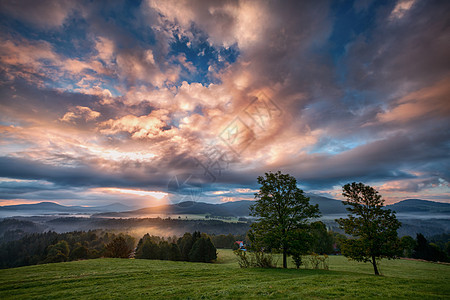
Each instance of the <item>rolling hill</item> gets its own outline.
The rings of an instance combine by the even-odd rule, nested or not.
[[[219,250],[218,261],[211,264],[138,259],[97,259],[47,264],[0,270],[0,280],[2,284],[0,290],[0,299],[260,299],[264,298],[281,299],[446,299],[450,293],[450,287],[448,283],[450,279],[450,266],[426,262],[403,260],[382,260],[382,276],[374,276],[370,264],[348,261],[344,256],[329,256],[329,270],[295,269],[289,259],[289,269],[274,268],[270,269],[260,269],[256,268],[240,269],[231,250]]]
[[[415,199],[407,199],[388,206],[387,207],[393,210],[398,213],[425,213],[450,214],[450,203],[443,203],[425,200]]]
[[[236,217],[249,217],[249,207],[254,201],[238,201],[215,204],[196,202],[186,202],[132,210],[121,204],[114,204],[110,206],[90,207],[81,207],[65,206],[49,202],[0,207],[0,219],[6,216],[16,218],[16,224],[12,221],[4,222],[3,236],[0,231],[0,239],[5,239],[5,231],[29,233],[50,230],[61,232],[96,229],[118,230],[124,228],[131,230],[143,230],[160,234],[166,232],[173,234],[182,234],[187,231],[199,230],[216,234],[240,234],[248,230],[248,222],[231,223],[221,222],[216,219],[228,219],[232,222],[237,221]],[[407,235],[414,236],[418,233],[423,233],[426,237],[450,232],[450,204],[416,199],[408,199],[386,207],[397,212],[398,219],[403,223],[398,232],[400,236]],[[341,232],[334,220],[346,216],[347,212],[341,201],[315,195],[309,195],[312,204],[318,204],[322,214],[321,220],[333,231]],[[166,218],[171,216],[172,220],[157,221],[156,217]],[[206,216],[214,219],[221,224],[212,224]],[[8,240],[14,237],[8,234]],[[21,221],[32,223],[27,225]],[[15,234],[17,239],[20,234]]]
[[[81,213],[94,214],[98,217],[140,217],[150,215],[191,214],[216,216],[225,217],[248,217],[250,212],[249,207],[255,202],[247,200],[238,201],[216,204],[188,201],[175,204],[169,204],[132,210],[130,207],[120,203],[114,203],[109,205],[92,207],[76,206],[66,206],[51,202],[44,202],[33,204],[25,204],[5,206],[0,206],[0,212],[15,212],[20,216],[20,212],[61,213]],[[385,207],[401,214],[432,215],[448,215],[450,218],[450,204],[426,200],[414,199],[407,199]],[[346,208],[341,201],[316,195],[309,194],[311,204],[318,204],[321,212],[323,216],[332,215],[343,215],[347,214]]]
[[[131,211],[108,213],[100,213],[95,216],[110,217],[135,217],[158,214],[208,214],[212,216],[237,217],[244,217],[249,216],[249,208],[255,201],[243,200],[216,204],[189,201],[176,204],[171,204],[145,208]],[[390,205],[385,207],[400,213],[433,214],[437,213],[450,215],[450,204],[418,199],[409,199]],[[323,216],[330,215],[346,215],[347,211],[345,206],[342,201],[315,195],[309,195],[311,204],[318,204],[321,212]]]
[[[242,200],[240,201],[227,202],[218,204],[212,204],[208,203],[187,201],[176,204],[170,204],[152,207],[149,207],[131,211],[105,213],[101,213],[94,215],[100,217],[137,217],[149,215],[162,214],[208,214],[212,216],[233,217],[248,217],[250,212],[249,207],[255,202],[248,200]],[[341,214],[346,213],[345,208],[341,201],[315,195],[309,195],[311,204],[318,204],[322,214]]]
[[[131,207],[120,203],[115,203],[103,206],[90,207],[80,206],[66,206],[62,205],[52,202],[39,202],[41,203],[29,204],[24,204],[4,206],[0,206],[0,211],[12,211],[16,212],[27,211],[38,211],[50,213],[54,212],[77,213],[85,213],[102,212],[123,211],[131,209]]]

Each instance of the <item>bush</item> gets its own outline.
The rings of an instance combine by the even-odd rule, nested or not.
[[[252,252],[244,251],[239,249],[232,252],[237,256],[240,268],[258,267],[259,268],[272,268],[276,267],[276,263],[274,261],[272,254],[269,254],[262,251],[256,251]]]
[[[232,252],[237,256],[238,260],[238,263],[241,269],[242,268],[249,268],[251,265],[251,263],[247,256],[247,251],[239,250],[241,249],[237,249]]]
[[[328,255],[324,254],[323,256],[317,255],[319,254],[312,252],[308,257],[308,263],[306,267],[308,268],[310,265],[310,268],[315,269],[323,269],[328,270],[329,268],[328,259]]]
[[[292,255],[292,259],[295,265],[298,270],[303,263],[302,260],[302,255],[299,253],[293,253]]]
[[[255,267],[266,268],[274,268],[276,267],[276,263],[274,263],[272,254],[265,253],[264,251],[254,251],[256,252],[252,252],[254,260],[254,263],[253,263]]]

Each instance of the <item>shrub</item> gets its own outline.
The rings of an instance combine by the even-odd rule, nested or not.
[[[233,250],[234,254],[238,257],[238,263],[241,268],[255,267],[262,268],[272,268],[276,267],[276,263],[274,261],[272,254],[261,251],[257,251],[249,252],[241,250]]]
[[[295,265],[298,270],[303,263],[302,260],[302,255],[299,253],[293,253],[292,255],[292,259]]]
[[[254,251],[256,252],[252,252],[254,260],[254,265],[255,267],[266,268],[272,268],[276,267],[276,262],[275,264],[273,258],[272,254],[263,252],[265,251]]]
[[[251,266],[251,262],[249,260],[247,256],[247,251],[239,250],[241,249],[237,249],[232,252],[237,256],[238,259],[238,263],[241,269],[242,268],[248,268]]]
[[[319,254],[312,252],[308,257],[308,263],[306,266],[306,267],[310,266],[313,269],[323,269],[328,270],[329,268],[328,259],[328,255],[324,254],[323,256],[317,255]]]

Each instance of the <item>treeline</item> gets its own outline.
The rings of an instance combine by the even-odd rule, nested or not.
[[[424,235],[419,233],[417,234],[415,239],[410,236],[404,236],[400,239],[400,243],[403,251],[403,256],[409,258],[422,259],[430,261],[450,262],[450,234],[445,234],[434,236],[430,238],[430,242],[426,239]]]
[[[75,260],[114,256],[113,241],[123,240],[127,246],[127,251],[133,250],[135,242],[134,238],[128,235],[122,234],[118,234],[97,230],[88,232],[78,231],[59,234],[55,232],[38,233],[25,235],[22,239],[7,242],[0,244],[0,268],[8,268],[46,263],[70,261]]]
[[[103,257],[126,258],[134,256],[139,259],[155,259],[181,261],[204,262],[211,262],[217,258],[217,251],[209,236],[201,232],[186,233],[180,238],[175,237],[164,238],[147,234],[139,240],[137,247],[134,237],[122,233],[118,234],[100,230],[79,231],[64,233],[49,232],[28,234],[17,240],[6,242],[0,244],[0,268],[10,268],[31,265],[87,259],[93,259]],[[222,236],[214,236],[217,241],[224,241]]]
[[[236,241],[245,241],[247,240],[246,235],[236,235],[230,234],[226,235],[223,234],[219,235],[210,235],[210,238],[212,242],[216,248],[225,249],[236,249],[239,247],[236,243]]]
[[[297,268],[303,265],[307,265],[315,269],[321,268],[328,269],[328,254],[340,254],[340,243],[348,238],[344,235],[328,230],[325,224],[321,220],[310,224],[299,232],[297,237],[292,240],[292,244],[296,245],[297,252],[292,251],[290,255]],[[236,247],[233,247],[234,253],[237,257],[240,268],[259,267],[267,268],[276,267],[273,254],[280,253],[278,249],[269,247],[271,245],[265,245],[262,247],[259,243],[252,244],[246,239],[246,251],[242,251]]]
[[[51,228],[55,228],[61,231],[65,231],[69,228],[76,228],[72,231],[79,230],[97,229],[110,230],[122,230],[125,228],[129,230],[154,227],[162,231],[167,230],[179,235],[189,232],[200,231],[209,234],[226,234],[230,233],[241,234],[245,234],[249,228],[249,223],[237,222],[226,222],[218,220],[198,220],[163,218],[130,218],[116,219],[94,218],[76,218],[66,217],[64,218],[59,218],[47,221],[45,224]]]
[[[45,231],[45,226],[43,226],[34,222],[23,220],[11,219],[7,218],[0,221],[0,242],[6,242],[20,239],[26,235],[32,233],[41,233]]]
[[[319,254],[335,254],[339,253],[340,242],[345,236],[336,232],[329,230],[323,222],[318,221],[311,224],[308,230],[308,237],[304,242],[308,244],[308,249],[312,252]],[[247,235],[237,235],[230,234],[226,235],[208,235],[216,248],[227,249],[231,249],[235,250],[239,248],[235,241],[243,241],[245,245],[250,246],[250,242]]]
[[[165,239],[157,236],[150,236],[148,233],[141,238],[136,248],[135,259],[153,259],[177,261],[204,262],[211,262],[217,258],[217,250],[208,235],[196,231],[193,234],[189,233],[185,233],[182,237],[175,241],[174,238]]]

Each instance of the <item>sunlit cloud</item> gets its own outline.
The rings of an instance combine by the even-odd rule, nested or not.
[[[405,15],[411,8],[414,4],[417,1],[413,0],[399,0],[396,5],[392,12],[391,11],[390,19],[400,19],[404,17]]]
[[[168,195],[167,193],[155,191],[148,191],[131,189],[111,188],[96,188],[92,190],[96,192],[109,193],[114,193],[135,195],[139,196],[146,197],[150,196],[160,200]]]
[[[136,7],[128,3],[94,3],[81,4],[69,1],[43,1],[36,3],[3,1],[0,6],[2,32],[0,39],[0,171],[3,201],[61,200],[71,204],[125,202],[137,205],[148,197],[150,203],[183,196],[183,190],[170,191],[169,184],[174,178],[192,178],[186,185],[200,189],[199,201],[214,202],[253,200],[258,187],[256,178],[265,172],[280,170],[295,176],[303,190],[342,200],[342,185],[356,180],[376,186],[387,200],[392,202],[412,197],[450,201],[449,146],[450,88],[448,69],[448,3],[401,0],[391,3],[370,2],[345,6],[341,11],[337,5],[319,1],[266,2],[248,1],[221,2],[187,1],[143,1]]]
[[[89,121],[97,119],[101,114],[98,112],[92,110],[88,107],[80,106],[76,106],[71,112],[67,112],[60,120],[66,122],[70,122],[68,123],[75,121],[76,119],[83,118],[87,121]]]
[[[254,200],[253,198],[243,197],[221,197],[220,200],[220,202],[224,203],[228,202],[243,201],[247,201]]]

